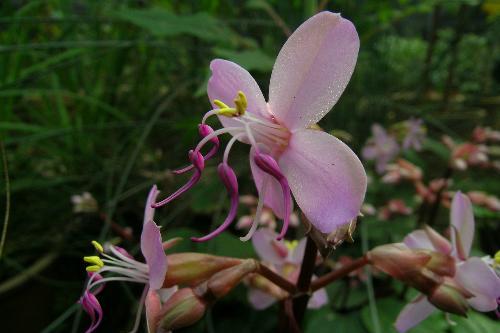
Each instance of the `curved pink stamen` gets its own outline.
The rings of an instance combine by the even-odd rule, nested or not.
[[[182,194],[187,191],[191,188],[198,182],[201,177],[201,174],[204,168],[204,159],[201,153],[191,150],[189,153],[189,157],[194,167],[194,173],[188,182],[180,188],[175,192],[165,199],[157,203],[154,203],[150,206],[153,208],[157,208],[162,206],[177,198]]]
[[[217,136],[216,136],[209,140],[214,144],[210,151],[205,155],[202,157],[206,161],[212,158],[217,152],[220,146],[220,142]],[[198,127],[200,136],[204,138],[205,137],[213,133],[214,131],[211,127],[205,124],[200,124]],[[185,167],[177,170],[174,170],[173,173],[177,175],[182,174],[191,170],[194,168],[193,164],[190,165]]]
[[[255,163],[261,170],[270,175],[277,180],[280,184],[282,189],[284,200],[284,211],[283,226],[281,231],[277,238],[277,240],[283,239],[288,229],[290,216],[289,212],[290,212],[292,200],[291,197],[291,191],[288,182],[286,178],[281,171],[280,167],[276,161],[272,156],[256,151],[254,158]]]
[[[95,331],[102,321],[103,313],[101,306],[94,294],[90,293],[92,292],[85,291],[84,295],[80,298],[79,302],[82,306],[85,312],[87,312],[91,319],[91,326],[87,329],[85,333],[91,333]]]
[[[231,167],[226,163],[221,163],[218,167],[218,173],[227,190],[230,197],[231,203],[230,209],[228,214],[224,222],[216,229],[207,235],[202,237],[192,237],[191,240],[197,242],[203,242],[212,239],[224,231],[233,221],[236,216],[239,202],[238,187],[237,177]]]

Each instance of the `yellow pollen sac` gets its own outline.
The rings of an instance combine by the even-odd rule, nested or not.
[[[89,272],[96,272],[100,270],[101,268],[101,267],[97,265],[94,265],[86,267],[86,271]]]
[[[242,91],[238,91],[238,95],[234,100],[235,108],[230,107],[222,101],[218,100],[214,100],[213,103],[218,107],[217,114],[222,116],[231,117],[235,117],[242,116],[246,112],[247,104],[247,100],[245,95]]]
[[[288,249],[290,251],[294,250],[297,246],[298,245],[298,241],[296,240],[292,240],[294,241],[285,241],[284,243],[285,245]]]
[[[99,267],[100,268],[102,268],[104,265],[103,261],[97,256],[87,256],[83,258],[85,262],[92,264]]]
[[[497,251],[494,257],[494,262],[496,265],[500,265],[500,251]]]
[[[103,253],[104,251],[103,246],[98,242],[94,240],[91,243],[95,248],[98,252]]]

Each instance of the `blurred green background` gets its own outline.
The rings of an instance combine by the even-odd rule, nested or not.
[[[476,124],[499,128],[500,84],[500,1],[466,0],[447,1],[429,0],[254,1],[209,0],[191,1],[6,0],[0,1],[0,138],[8,164],[10,184],[10,218],[3,256],[0,260],[0,307],[2,332],[83,332],[88,322],[75,303],[82,291],[85,272],[81,257],[91,252],[91,239],[112,239],[136,251],[146,193],[155,182],[165,194],[175,190],[186,178],[174,178],[170,170],[187,163],[187,152],[197,141],[197,124],[210,106],[205,92],[210,60],[217,58],[231,59],[251,71],[265,93],[276,54],[292,30],[321,9],[339,12],[354,23],[362,41],[357,66],[350,84],[332,112],[319,125],[337,134],[359,154],[374,122],[387,126],[414,116],[424,120],[430,140],[422,153],[404,156],[421,167],[429,179],[441,175],[447,164],[446,150],[438,138],[447,134],[459,142],[467,139]],[[307,314],[306,332],[388,332],[404,302],[400,296],[401,285],[380,278],[374,279],[376,302],[370,300],[365,284],[352,285],[346,296],[342,289],[352,281],[340,281],[330,287],[331,306]],[[199,187],[156,213],[156,221],[163,226],[164,238],[204,234],[225,217],[228,201],[211,162]],[[214,307],[197,325],[183,332],[272,332],[279,308],[256,312],[247,303],[245,286],[240,287]],[[110,284],[101,298],[106,317],[99,332],[124,332],[131,327],[140,290],[130,285]],[[346,245],[333,256],[360,254],[362,241],[367,246],[399,240],[415,226],[415,216],[407,216],[384,224],[366,219],[354,245]],[[500,327],[485,315],[472,313],[469,321],[453,318],[463,324],[451,328],[440,314],[432,317],[412,332],[492,332]],[[234,231],[205,244],[195,245],[186,240],[174,251],[192,250],[243,257],[255,255],[250,243],[240,243]],[[461,175],[455,182],[455,189],[480,190],[499,195],[499,172],[478,170]],[[498,213],[485,213],[477,218],[480,237],[476,242],[478,254],[498,250]],[[237,146],[234,159],[242,194],[255,193],[249,174],[245,147]],[[410,196],[410,190],[370,184],[367,200],[377,205],[391,196]],[[71,196],[90,191],[99,206],[91,212],[74,212]],[[2,166],[0,212],[6,211],[7,187]],[[437,225],[447,226],[447,209],[441,209]]]

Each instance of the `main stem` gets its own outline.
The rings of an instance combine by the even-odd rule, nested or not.
[[[311,280],[313,275],[317,254],[317,247],[315,243],[312,238],[308,236],[307,239],[306,246],[302,263],[298,280],[297,281],[297,288],[300,295],[293,300],[293,312],[295,317],[296,323],[300,326],[302,323],[305,312],[310,297],[309,292],[311,284]]]

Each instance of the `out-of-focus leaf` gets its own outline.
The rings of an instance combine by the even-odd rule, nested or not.
[[[395,333],[397,332],[394,327],[394,323],[396,320],[399,313],[405,305],[405,303],[392,299],[385,299],[377,301],[377,305],[381,328],[383,333]],[[417,333],[440,332],[444,333],[448,325],[444,318],[444,316],[438,312],[436,312],[423,321],[418,325],[407,332],[410,333]],[[369,307],[368,307],[363,308],[361,316],[364,324],[370,333],[375,333],[372,323]]]
[[[213,239],[209,243],[205,243],[209,248],[214,250],[211,253],[222,256],[226,256],[240,258],[248,258],[255,257],[255,252],[251,242],[241,242],[239,238],[227,232],[225,232]]]
[[[474,216],[477,218],[500,218],[500,212],[495,212],[490,210],[486,208],[475,205],[474,206]]]
[[[255,70],[256,71],[267,72],[271,71],[275,60],[258,49],[256,50],[236,51],[218,48],[214,49],[214,53],[218,56],[236,63],[243,67],[249,71]]]
[[[367,331],[362,322],[360,313],[356,312],[345,315],[332,312],[330,308],[325,307],[318,310],[311,310],[310,313],[306,319],[306,324],[305,333],[323,333],[338,332],[361,333],[367,332]]]
[[[154,7],[147,9],[133,9],[129,8],[120,10],[114,14],[116,17],[129,22],[147,30],[154,35],[161,37],[171,37],[184,34],[193,36],[209,42],[229,41],[234,37],[230,30],[224,26],[224,24],[214,17],[206,13],[197,13],[190,15],[177,15],[159,7]]]
[[[181,227],[182,228],[176,228],[166,229],[162,236],[165,241],[174,238],[179,237],[183,239],[176,245],[167,251],[167,253],[196,252],[200,252],[202,251],[201,247],[199,243],[192,242],[190,239],[192,237],[199,237],[200,233],[194,229]]]
[[[452,327],[452,333],[485,333],[496,332],[500,331],[500,323],[491,319],[484,315],[476,312],[470,311],[468,314],[468,318],[466,318],[455,316],[451,319],[457,323],[457,325]]]
[[[426,138],[426,139],[423,143],[423,148],[424,150],[428,150],[434,153],[444,160],[449,160],[450,156],[450,154],[449,150],[445,145],[438,141],[430,138]]]

